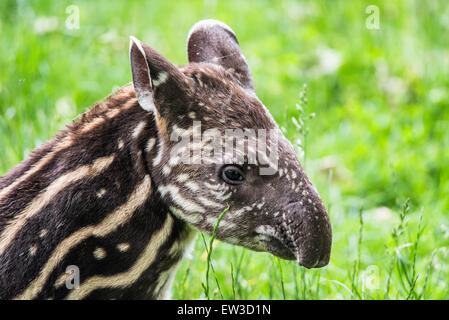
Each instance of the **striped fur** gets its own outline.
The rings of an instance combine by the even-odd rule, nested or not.
[[[193,231],[182,222],[173,219],[153,188],[144,157],[155,157],[155,148],[148,148],[148,138],[158,139],[153,117],[141,109],[136,100],[132,87],[126,86],[82,116],[78,121],[41,148],[33,151],[32,155],[0,180],[2,186],[0,204],[0,298],[5,299],[13,298],[24,299],[74,298],[78,294],[85,298],[157,298],[165,287],[159,284],[158,291],[153,291],[161,280],[153,270],[168,271],[185,253],[180,249],[172,254],[166,262],[167,252],[180,241]],[[83,291],[70,291],[63,285],[55,285],[59,277],[64,274],[68,265],[79,266]],[[108,254],[100,260],[93,255],[98,246]],[[87,284],[103,278],[106,285]],[[152,243],[150,235],[159,233],[157,243]],[[126,251],[116,248],[124,242],[129,247]],[[119,150],[119,139],[123,140],[122,150]],[[138,264],[140,258],[146,262]],[[133,277],[126,277],[128,271]],[[120,286],[110,284],[120,282]],[[150,253],[153,259],[148,259]]]
[[[135,38],[131,38],[130,53],[133,84],[123,87],[88,111],[0,179],[0,299],[162,299],[170,297],[170,289],[177,266],[191,247],[197,231],[211,233],[221,213],[229,207],[217,231],[217,239],[259,251],[266,251],[285,259],[295,259],[305,267],[323,267],[330,260],[331,230],[326,210],[316,190],[305,174],[290,143],[284,137],[266,108],[255,95],[252,77],[233,31],[222,23],[214,21],[203,21],[193,26],[188,39],[189,65],[178,69],[161,55]],[[197,131],[201,134],[210,129],[221,134],[229,129],[261,129],[270,131],[266,145],[278,148],[270,151],[281,156],[276,162],[265,154],[255,164],[243,156],[243,162],[227,163],[225,156],[219,161],[184,163],[171,135]],[[240,184],[231,183],[223,177],[223,170],[230,166],[237,169],[245,178]],[[207,150],[210,141],[195,141],[191,144],[199,148],[200,155]],[[79,270],[79,289],[69,285],[73,275],[70,270]],[[260,168],[267,165],[275,171],[270,175],[262,175]],[[195,150],[180,148],[182,152],[195,154]],[[201,128],[195,129],[195,121],[201,122]],[[247,150],[256,148],[248,143]]]

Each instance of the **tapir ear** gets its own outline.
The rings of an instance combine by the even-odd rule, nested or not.
[[[188,78],[163,56],[134,37],[130,37],[130,60],[134,87],[139,104],[144,110],[152,112],[159,116],[166,117],[175,116],[186,111],[181,108],[189,87],[188,84]]]
[[[239,45],[237,38],[233,30],[229,26],[219,21],[210,19],[198,22],[193,26],[189,34],[187,41],[188,58],[189,62],[197,63],[206,62],[220,65],[226,69],[233,69],[232,73],[238,82],[245,88],[254,91],[254,84],[249,67]]]

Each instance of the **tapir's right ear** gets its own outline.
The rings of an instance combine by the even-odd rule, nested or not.
[[[153,112],[159,117],[165,118],[169,122],[181,113],[187,112],[182,109],[186,100],[185,96],[188,92],[189,88],[189,79],[164,57],[160,54],[134,37],[130,37],[130,59],[134,89],[140,106],[146,111]]]

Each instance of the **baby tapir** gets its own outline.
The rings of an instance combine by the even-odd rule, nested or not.
[[[331,226],[323,202],[304,172],[292,146],[282,134],[269,112],[256,96],[252,76],[235,34],[226,24],[213,20],[206,20],[197,23],[191,30],[187,40],[188,66],[178,68],[153,49],[131,36],[130,57],[133,83],[120,89],[94,107],[44,145],[33,151],[30,156],[0,179],[0,299],[147,299],[168,298],[171,285],[177,266],[196,237],[196,231],[211,233],[221,215],[217,233],[217,239],[254,250],[268,252],[285,259],[295,259],[299,264],[308,268],[322,267],[328,264],[331,250]]]

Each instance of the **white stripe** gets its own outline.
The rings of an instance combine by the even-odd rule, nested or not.
[[[198,197],[198,200],[204,205],[208,207],[215,208],[223,208],[223,210],[225,209],[223,205],[220,203],[215,202],[203,197]]]
[[[160,163],[161,162],[164,151],[164,144],[160,141],[158,145],[158,152],[156,156],[153,160],[153,166],[158,166]]]
[[[181,174],[177,176],[177,181],[182,183],[183,182],[188,181],[186,180],[190,177],[186,174]]]
[[[137,138],[140,134],[144,128],[146,124],[146,122],[145,121],[141,121],[135,128],[136,129],[134,129],[132,134],[133,138]]]
[[[147,143],[145,150],[146,152],[150,152],[153,148],[155,144],[156,140],[155,138],[150,138]]]
[[[193,213],[185,214],[179,209],[173,206],[169,206],[170,210],[175,216],[181,220],[182,220],[194,225],[198,223],[202,220],[202,215]]]
[[[79,229],[60,242],[49,258],[36,279],[34,279],[24,292],[14,299],[26,300],[33,299],[42,289],[52,272],[70,251],[84,240],[92,236],[99,237],[104,237],[111,233],[131,219],[134,213],[148,198],[151,194],[151,179],[147,174],[143,181],[137,186],[129,197],[126,203],[118,207],[98,224],[89,226]]]
[[[82,166],[59,177],[55,180],[45,189],[29,203],[25,209],[13,218],[0,236],[0,256],[10,244],[18,233],[28,221],[30,219],[55,198],[56,195],[69,185],[87,177],[91,177],[99,175],[110,166],[114,159],[114,155],[96,159],[92,164]]]
[[[195,192],[199,190],[200,188],[197,183],[190,181],[189,181],[184,184],[184,185],[191,190]]]
[[[168,74],[165,72],[160,72],[158,76],[159,77],[152,81],[153,87],[156,87],[164,83],[165,83],[168,78]]]
[[[127,271],[117,274],[109,276],[94,276],[86,280],[78,289],[72,290],[66,299],[68,300],[81,299],[89,295],[93,291],[102,288],[127,288],[140,278],[142,274],[155,260],[160,248],[165,242],[171,233],[173,225],[173,218],[168,214],[164,224],[155,234],[153,234],[146,247],[134,265]]]
[[[162,196],[164,196],[168,193],[171,197],[174,202],[175,203],[184,210],[188,212],[199,213],[204,213],[205,209],[201,206],[193,201],[187,199],[179,192],[179,188],[177,186],[173,185],[168,185],[166,186],[160,186],[158,189]]]

